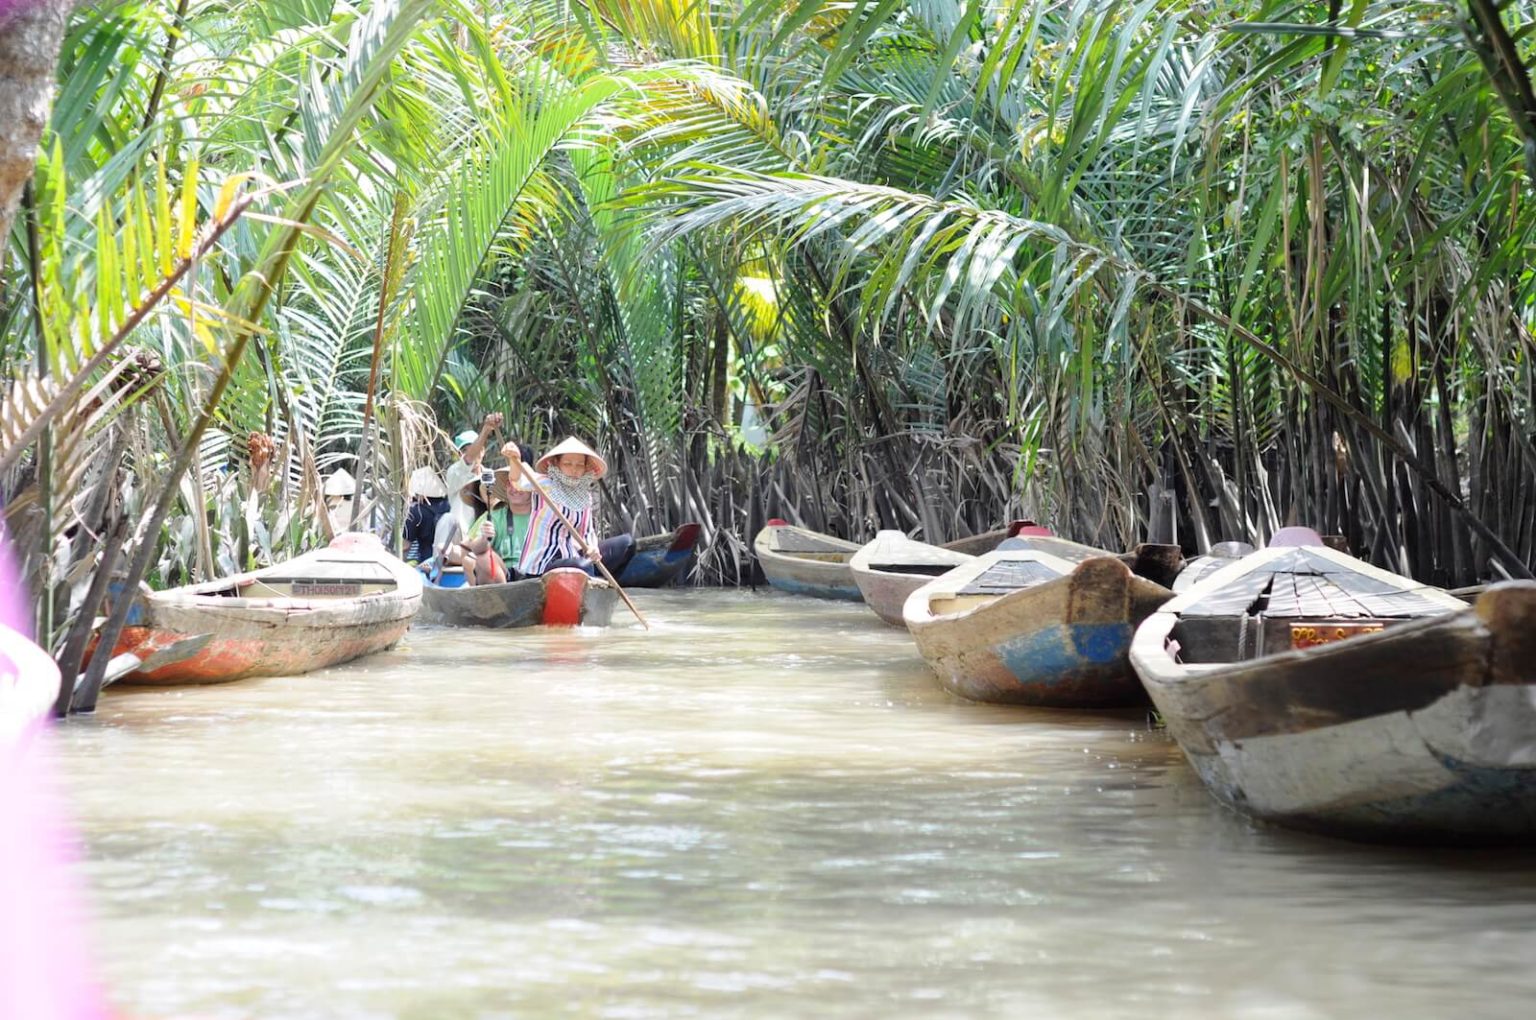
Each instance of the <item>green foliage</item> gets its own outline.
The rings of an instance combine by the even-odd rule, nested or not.
[[[422,405],[455,428],[491,409],[509,412],[508,431],[536,445],[575,430],[613,450],[620,521],[658,528],[688,516],[743,530],[771,503],[853,533],[884,525],[952,533],[1030,512],[1085,540],[1124,545],[1143,533],[1148,484],[1177,487],[1195,540],[1262,537],[1292,520],[1346,533],[1359,550],[1428,576],[1465,579],[1536,558],[1532,416],[1533,207],[1526,156],[1536,111],[1526,109],[1532,5],[1366,0],[1327,5],[1261,0],[1219,6],[1187,0],[613,0],[505,2],[191,0],[85,6],[74,16],[28,224],[9,238],[0,365],[11,379],[45,366],[53,381],[17,386],[3,421],[11,496],[28,490],[40,424],[68,412],[101,437],[119,420],[155,439],[126,453],[142,494],[164,467],[148,451],[177,447],[218,393],[185,510],[219,509],[199,567],[288,551],[325,537],[311,522],[320,475],[340,466],[373,478],[378,506],[393,509],[408,469],[436,455]],[[122,359],[90,360],[111,342],[156,360],[163,374],[134,374],[106,418],[77,414]],[[273,437],[280,462],[259,485],[248,461],[253,434]],[[172,521],[165,540],[192,573],[200,536]],[[747,405],[776,438],[760,452],[739,442]],[[163,294],[155,290],[216,226],[219,231]],[[380,410],[363,423],[370,378]],[[1514,471],[1505,495],[1489,479]]]

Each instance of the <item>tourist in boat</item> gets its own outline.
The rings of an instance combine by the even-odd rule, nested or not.
[[[510,466],[495,469],[495,480],[490,489],[492,523],[495,529],[492,546],[508,566],[509,574],[520,576],[519,564],[530,525],[533,496],[531,491],[516,485]],[[532,450],[524,444],[517,444],[520,460],[532,459]]]
[[[597,561],[602,561],[611,573],[618,574],[634,553],[634,541],[628,533],[597,541],[595,516],[598,481],[607,473],[606,461],[594,450],[571,436],[540,457],[534,466],[537,487],[531,485],[522,476],[523,452],[512,442],[501,447],[517,486],[528,491],[531,503],[528,531],[516,569],[526,577],[541,574],[557,567],[574,566],[595,574]],[[561,513],[577,529],[575,534],[560,518]]]
[[[419,565],[434,582],[440,582],[443,573],[449,568],[460,567],[467,585],[502,583],[510,579],[507,563],[494,547],[497,529],[490,510],[488,488],[480,475],[472,475],[458,491],[459,502],[470,514],[470,523],[467,529],[460,528],[455,512],[446,513],[438,523],[432,559]]]
[[[492,431],[500,427],[504,416],[493,412],[485,416],[478,431],[466,430],[454,437],[454,443],[459,455],[448,468],[446,474],[446,485],[450,510],[462,534],[471,534],[470,529],[476,515],[462,500],[461,495],[467,485],[473,480],[478,480],[484,470],[482,464],[488,438]]]
[[[409,503],[404,522],[403,533],[407,562],[414,564],[431,556],[438,522],[449,510],[445,483],[433,468],[423,466],[413,471],[408,485]]]

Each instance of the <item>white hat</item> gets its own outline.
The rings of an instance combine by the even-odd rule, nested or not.
[[[344,469],[338,469],[325,480],[322,493],[326,496],[353,496],[357,490],[354,478]]]
[[[607,473],[607,465],[605,460],[587,445],[574,437],[568,437],[539,458],[535,465],[537,471],[547,473],[549,463],[566,454],[581,454],[589,459],[589,470],[593,477],[600,478]]]
[[[422,496],[430,498],[437,498],[446,496],[447,492],[445,484],[439,475],[432,468],[424,466],[416,469],[409,478],[408,493],[413,496]]]

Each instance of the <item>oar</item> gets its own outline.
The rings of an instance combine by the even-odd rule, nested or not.
[[[526,462],[519,460],[519,465],[523,474],[545,500],[561,522],[579,541],[585,544],[585,536],[574,526],[540,483]],[[593,561],[604,577],[614,588],[621,598],[645,629],[649,631],[649,624],[601,559],[597,558]]]

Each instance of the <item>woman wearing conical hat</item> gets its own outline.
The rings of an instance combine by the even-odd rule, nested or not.
[[[594,561],[601,560],[616,576],[635,552],[632,536],[625,534],[598,541],[595,522],[598,481],[607,473],[606,461],[594,450],[573,436],[567,438],[540,457],[533,466],[540,488],[530,487],[522,476],[522,455],[515,443],[506,443],[501,451],[509,463],[511,478],[518,480],[518,487],[531,490],[532,503],[528,528],[517,570],[524,575],[536,575],[561,566],[575,566],[595,574]],[[574,535],[550,504],[552,500],[577,531]]]

